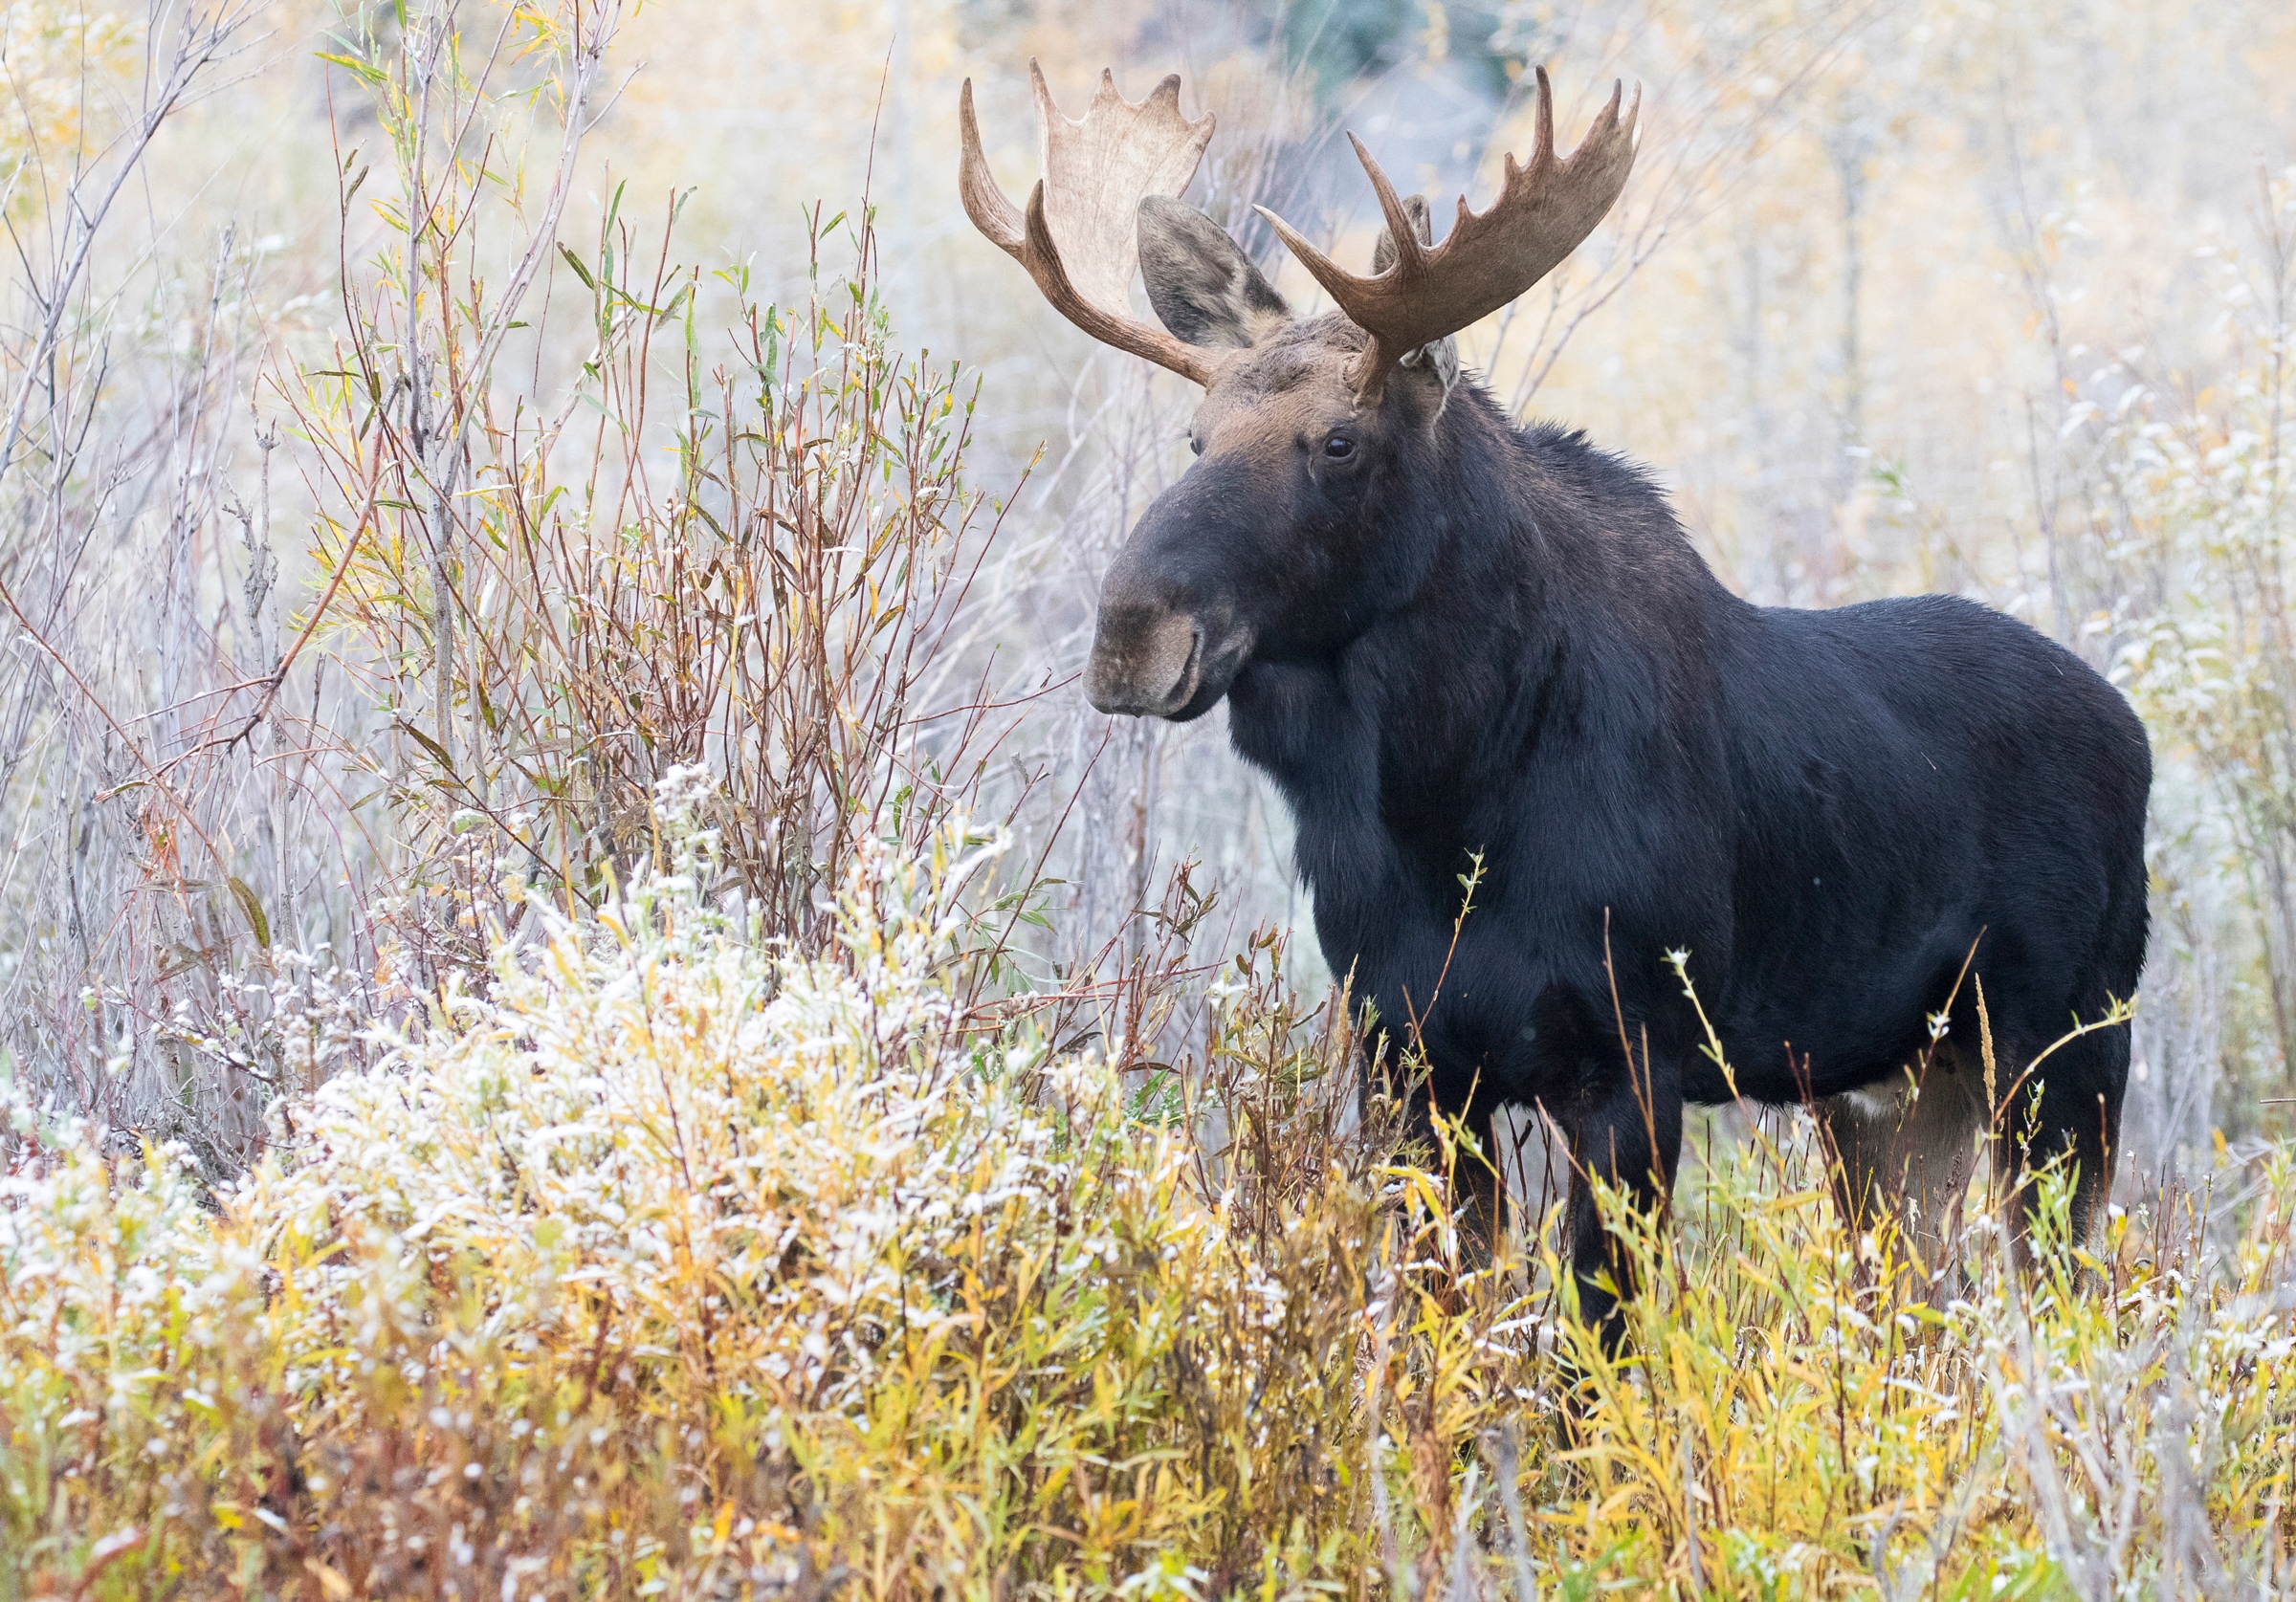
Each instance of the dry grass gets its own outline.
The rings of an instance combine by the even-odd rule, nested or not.
[[[211,1209],[176,1151],[108,1162],[72,1126],[43,1125],[18,1098],[8,1207],[0,1211],[0,1487],[8,1594],[608,1595],[1589,1594],[1623,1584],[1727,1596],[2266,1593],[2289,1582],[2289,1467],[2296,1459],[2296,1173],[2285,1155],[2225,1166],[2227,1196],[2176,1198],[2113,1221],[2104,1295],[2077,1295],[2068,1264],[2020,1282],[1986,1219],[1970,1229],[1952,1301],[1894,1301],[1887,1242],[1844,1239],[1799,1125],[1696,1176],[1665,1225],[1621,1217],[1650,1287],[1633,1308],[1642,1359],[1610,1365],[1545,1292],[1554,1264],[1463,1272],[1436,1177],[1396,1151],[1381,1103],[1358,1125],[1349,1050],[1281,991],[1240,970],[1161,1102],[1099,1057],[1049,1050],[1049,1002],[967,1000],[1000,922],[969,908],[995,848],[960,836],[857,855],[822,955],[778,955],[702,893],[721,870],[693,775],[668,779],[661,861],[587,916],[534,892],[535,933],[497,945],[491,995],[453,992],[383,1059],[277,1110],[268,1157]],[[1559,1374],[1584,1374],[1577,1414],[1557,1411]]]

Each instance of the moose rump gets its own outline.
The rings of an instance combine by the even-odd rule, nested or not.
[[[1627,180],[1637,114],[1616,89],[1576,151],[1557,156],[1546,74],[1539,72],[1535,149],[1480,214],[1465,203],[1441,245],[1420,197],[1401,198],[1358,143],[1386,222],[1368,278],[1346,272],[1271,215],[1269,222],[1339,309],[1298,318],[1228,234],[1179,200],[1212,129],[1180,116],[1177,77],[1134,107],[1106,76],[1083,121],[1063,119],[1036,77],[1047,172],[1023,212],[989,178],[966,88],[960,181],[970,215],[1080,328],[1204,386],[1189,435],[1199,460],[1145,512],[1107,574],[1086,691],[1101,711],[1189,720],[1225,701],[1233,744],[1286,795],[1323,955],[1376,1008],[1390,1040],[1424,1050],[1428,1102],[1490,1142],[1497,1108],[1535,1104],[1566,1132],[1575,1161],[1567,1240],[1584,1313],[1617,1337],[1623,1267],[1601,1227],[1588,1181],[1600,1175],[1655,1207],[1674,1178],[1684,1105],[1739,1096],[1815,1107],[1841,1154],[1841,1204],[1863,1225],[1889,1209],[1932,1249],[1988,1130],[1998,1173],[2070,1159],[2076,1236],[2087,1233],[2111,1177],[2130,1042],[2118,1011],[2137,984],[2147,934],[2143,839],[2151,755],[2123,697],[2077,657],[2007,615],[1937,595],[1817,611],[1754,606],[1714,579],[1645,473],[1556,426],[1518,427],[1460,366],[1453,335],[1532,286],[1595,228]],[[1502,1197],[1493,1168],[1467,1163],[1461,1180],[1468,1219],[1494,1229]],[[1719,1034],[1730,1073],[1711,1063],[1686,973]],[[1162,328],[1129,311],[1136,264]]]
[[[1774,1104],[1813,1100],[1844,1169],[1845,1200],[1864,1225],[1883,1201],[1899,1196],[1915,1242],[1933,1249],[1968,1170],[1972,1133],[1991,1126],[2005,1174],[2069,1155],[2077,1177],[2072,1231],[2087,1235],[2118,1147],[2130,1037],[2114,1009],[2132,999],[2143,964],[2148,918],[2143,840],[2152,765],[2144,729],[2123,697],[2078,658],[2020,622],[1960,598],[1927,595],[1821,611],[1741,607],[1746,643],[1728,658],[1718,686],[1733,756],[1726,793],[1736,814],[1732,917],[1738,949],[1713,974],[1717,1021],[1741,1092]],[[1696,1100],[1720,1101],[1732,1089],[1700,1062],[1688,1089]]]

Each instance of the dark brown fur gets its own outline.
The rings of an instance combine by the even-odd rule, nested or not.
[[[1567,1230],[1583,1309],[1617,1334],[1614,1262],[1587,1189],[1597,1174],[1653,1206],[1672,1181],[1685,1101],[1817,1102],[1852,1164],[1844,1202],[1860,1213],[1884,1196],[1913,1201],[1926,1235],[1965,1173],[1934,1171],[1988,1121],[1982,1091],[1970,1087],[1981,982],[2008,1103],[1993,1119],[1999,1159],[2014,1172],[2064,1153],[2079,1171],[2074,1230],[2086,1232],[2110,1174],[2130,1047],[2125,1026],[2083,1035],[2019,1078],[2048,1043],[2133,993],[2145,952],[2147,740],[2124,698],[2080,660],[2020,623],[1959,598],[1928,595],[1818,612],[1752,606],[1715,581],[1644,472],[1556,427],[1518,428],[1436,352],[1398,373],[1374,410],[1358,408],[1345,371],[1362,335],[1341,318],[1285,320],[1219,288],[1245,281],[1232,263],[1157,296],[1189,300],[1188,337],[1226,349],[1192,430],[1200,461],[1145,514],[1108,575],[1088,689],[1103,710],[1193,719],[1225,699],[1235,747],[1280,786],[1298,820],[1297,859],[1326,958],[1374,1004],[1391,1038],[1424,1048],[1432,1101],[1485,1139],[1498,1106],[1537,1103],[1568,1132],[1578,1169]],[[1667,952],[1682,951],[1735,1076],[1711,1064]],[[1935,1013],[1949,1014],[1944,1052],[1911,1098]],[[1464,874],[1483,874],[1454,951]],[[1492,1208],[1488,1175],[1468,1199]]]

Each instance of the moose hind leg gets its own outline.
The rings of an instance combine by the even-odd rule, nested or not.
[[[1464,1123],[1477,1150],[1458,1152],[1451,1177],[1451,1196],[1466,1252],[1476,1263],[1497,1262],[1508,1226],[1508,1199],[1501,1158],[1496,1143],[1495,1104],[1480,1099],[1469,1108]]]
[[[2067,1163],[2072,1185],[2064,1243],[2076,1248],[2093,1248],[2105,1217],[2121,1142],[2121,1114],[2129,1068],[2131,1034],[2126,1024],[2084,1034],[2058,1045],[2017,1081],[1999,1113],[1996,1160],[2004,1175],[2021,1185],[2022,1205],[2017,1210],[2020,1240],[2028,1240],[2032,1214],[2041,1196],[2030,1177],[2054,1162]]]
[[[1846,1225],[1861,1239],[1888,1221],[1895,1223],[1899,1251],[1932,1279],[1946,1267],[1954,1243],[1955,1217],[1977,1159],[1977,1136],[1986,1124],[1983,1086],[1975,1064],[1962,1062],[1948,1049],[1933,1056],[1925,1073],[1910,1067],[1871,1086],[1823,1099],[1814,1109],[1832,1152],[1834,1190]]]

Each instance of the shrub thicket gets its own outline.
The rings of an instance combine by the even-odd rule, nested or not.
[[[996,932],[965,900],[994,846],[958,832],[855,856],[823,953],[778,952],[706,892],[721,871],[690,776],[669,776],[661,856],[592,914],[569,918],[538,890],[526,940],[496,939],[488,994],[453,988],[379,1059],[276,1110],[267,1157],[214,1204],[175,1149],[114,1160],[11,1097],[16,1150],[0,1223],[0,1586],[9,1594],[604,1595],[1588,1594],[1623,1584],[1724,1594],[2047,1595],[2285,1581],[2296,1365],[2287,1297],[2296,1175],[2285,1156],[2245,1171],[2240,1197],[2112,1221],[2105,1295],[2079,1295],[2072,1264],[2020,1281],[1984,1218],[1967,1234],[1958,1296],[1897,1302],[1888,1241],[1843,1238],[1808,1147],[1771,1143],[1701,1174],[1669,1224],[1616,1214],[1644,1262],[1635,1363],[1611,1366],[1544,1293],[1553,1263],[1463,1268],[1434,1174],[1397,1152],[1380,1102],[1356,1125],[1350,1053],[1243,958],[1217,994],[1204,1044],[1159,1100],[1098,1054],[1051,1051],[1039,999],[969,999],[966,977]],[[1584,1394],[1558,1412],[1558,1373]]]

